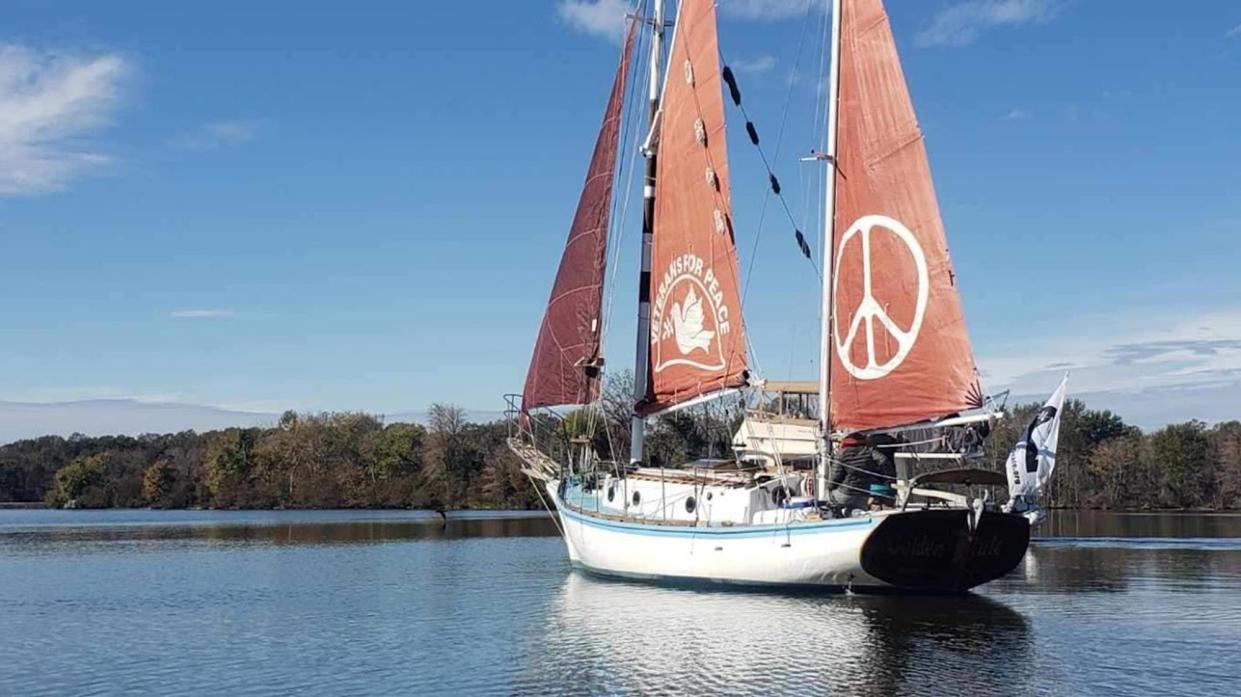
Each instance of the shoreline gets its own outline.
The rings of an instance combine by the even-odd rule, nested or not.
[[[510,516],[517,513],[536,514],[550,514],[542,508],[518,509],[488,508],[439,510],[396,507],[370,507],[348,508],[335,507],[319,508],[283,507],[273,508],[222,508],[200,507],[164,508],[142,507],[68,508],[51,505],[44,502],[0,502],[0,511],[9,510],[113,511],[191,511],[214,512],[249,512],[344,511],[357,512],[402,511],[449,517],[483,517],[492,513]],[[1139,515],[1145,514],[1156,515],[1241,515],[1241,509],[1218,509],[1204,508],[1182,509],[1169,508],[1165,509],[1139,508],[1125,509],[1055,507],[1044,509],[1050,511]]]

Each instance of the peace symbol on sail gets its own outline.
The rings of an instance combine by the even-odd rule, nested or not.
[[[843,314],[839,305],[839,275],[833,280],[833,335],[836,352],[844,368],[853,376],[862,380],[872,380],[884,377],[897,368],[910,353],[918,337],[927,308],[929,293],[928,267],[924,253],[914,234],[899,221],[883,215],[866,215],[854,222],[840,239],[833,268],[839,269],[848,243],[854,236],[860,236],[862,280],[863,284],[861,300],[851,312]],[[917,275],[917,288],[914,314],[910,327],[902,327],[892,319],[887,310],[873,295],[872,277],[878,267],[871,253],[872,233],[894,235],[908,249],[914,261]],[[882,362],[877,360],[876,343],[882,332],[896,341],[896,350]],[[857,366],[852,359],[855,342],[864,340],[865,363]],[[848,322],[845,337],[840,336],[841,322],[846,317]]]

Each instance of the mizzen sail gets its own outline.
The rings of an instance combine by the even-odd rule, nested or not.
[[[737,259],[731,216],[727,154],[714,0],[685,0],[681,4],[671,48],[661,109],[650,286],[651,299],[650,367],[651,383],[647,399],[638,406],[640,412],[651,414],[709,393],[745,385],[747,372],[746,344],[740,308]]]
[[[943,416],[981,405],[981,395],[958,292],[924,146],[882,0],[848,0],[842,3],[840,57],[832,303],[831,421],[835,428],[862,429],[900,425]]]
[[[523,392],[523,410],[547,406],[590,403],[598,396],[601,362],[602,303],[610,212],[625,89],[634,37],[634,25],[630,26],[584,185],[535,346]]]

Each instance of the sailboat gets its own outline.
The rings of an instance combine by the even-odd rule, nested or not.
[[[1004,511],[990,495],[1006,475],[972,466],[997,411],[980,386],[923,143],[882,0],[833,0],[825,150],[813,165],[826,167],[820,291],[820,307],[819,377],[809,381],[768,382],[752,372],[742,308],[725,128],[725,93],[740,106],[736,76],[721,62],[714,0],[681,0],[669,25],[662,0],[651,0],[630,24],[585,183],[537,339],[523,393],[510,398],[513,428],[508,443],[555,513],[572,563],[590,573],[661,581],[814,587],[860,591],[960,592],[1005,575],[1019,564],[1028,546],[1031,522],[1018,511]],[[590,419],[598,415],[603,375],[604,292],[622,116],[638,26],[649,35],[649,64],[636,353],[629,462],[615,462],[600,453],[593,438],[548,426],[547,410],[575,406]],[[750,397],[729,458],[658,464],[643,456],[648,420],[738,393]],[[895,466],[884,481],[834,497],[851,455],[860,446]]]

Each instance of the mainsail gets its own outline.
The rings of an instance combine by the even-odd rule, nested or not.
[[[602,301],[610,211],[625,88],[636,25],[631,25],[614,81],[585,182],[536,342],[523,392],[523,410],[546,406],[590,403],[598,394],[601,361]]]
[[[840,51],[832,301],[831,421],[834,428],[863,429],[900,425],[943,416],[981,405],[981,393],[921,133],[906,85],[882,0],[848,0],[842,3]]]
[[[650,386],[646,400],[637,406],[641,413],[651,414],[709,393],[745,385],[747,370],[746,344],[740,306],[737,261],[730,206],[727,154],[714,0],[686,0],[680,3],[661,106],[651,273]]]

